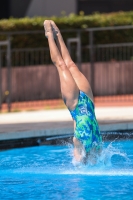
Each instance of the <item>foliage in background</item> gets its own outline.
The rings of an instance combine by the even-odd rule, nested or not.
[[[42,30],[43,32],[43,23],[45,19],[50,19],[54,20],[61,30],[76,29],[84,29],[92,27],[101,27],[116,26],[133,25],[133,11],[129,11],[131,12],[121,12],[106,14],[95,13],[91,15],[85,16],[83,12],[80,12],[80,15],[78,16],[74,14],[70,14],[69,16],[56,17],[54,16],[50,18],[46,17],[22,18],[19,19],[11,18],[9,20],[5,19],[4,20],[0,20],[0,33],[3,32],[3,35],[0,35],[0,40],[2,40],[6,39],[6,36],[4,35],[4,31],[8,32],[25,31]],[[128,30],[108,31],[96,32],[94,36],[95,42],[95,44],[113,43],[126,42],[133,42],[133,30],[132,29]],[[43,47],[47,47],[47,41],[44,36],[44,34],[24,34],[20,35],[12,35],[12,48]],[[84,32],[81,37],[82,37],[82,43],[83,45],[88,44],[88,33]],[[63,36],[65,39],[72,37],[76,37],[75,33],[70,32],[64,33],[63,31]]]

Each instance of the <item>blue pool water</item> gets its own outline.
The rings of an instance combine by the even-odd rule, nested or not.
[[[133,200],[133,141],[118,141],[113,143],[105,142],[103,151],[98,163],[94,166],[88,164],[86,166],[77,164],[73,159],[72,154],[72,145],[62,146],[43,146],[26,148],[16,149],[0,152],[0,199],[3,200],[7,199],[14,200],[84,200]]]

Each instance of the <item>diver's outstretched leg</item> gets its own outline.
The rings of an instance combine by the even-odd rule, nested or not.
[[[72,75],[79,89],[80,90],[84,92],[89,96],[92,101],[93,101],[93,96],[91,88],[89,83],[85,76],[81,73],[76,65],[72,60],[68,50],[64,42],[63,38],[59,29],[54,22],[55,21],[50,20],[51,22],[52,28],[53,26],[54,35],[56,35],[56,40],[58,48],[63,59],[65,63]]]
[[[60,79],[61,89],[62,96],[65,102],[68,109],[73,110],[77,104],[78,101],[79,91],[78,87],[76,83],[66,65],[56,45],[53,34],[52,30],[52,26],[51,25],[50,20],[45,20],[44,25],[45,30],[45,34],[48,39],[48,41],[50,52],[51,59],[54,64],[57,68],[59,75]]]

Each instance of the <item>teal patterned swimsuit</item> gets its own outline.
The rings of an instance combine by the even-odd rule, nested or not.
[[[85,149],[86,152],[89,152],[93,146],[96,146],[97,149],[100,148],[102,141],[102,139],[97,121],[95,115],[94,109],[94,105],[92,101],[90,99],[84,92],[80,91],[77,107],[72,111],[70,110],[72,117],[75,121],[76,122],[76,126],[74,134],[74,137],[78,139],[83,145]]]

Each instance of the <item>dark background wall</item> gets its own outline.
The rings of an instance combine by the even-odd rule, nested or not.
[[[11,17],[9,16],[16,17],[24,17],[29,5],[32,0],[0,0],[0,19],[7,18]]]
[[[77,10],[78,14],[80,11],[85,11],[83,12],[87,15],[88,14],[92,14],[94,12],[107,12],[105,13],[109,12],[124,11],[128,11],[133,10],[133,0],[78,0]]]
[[[16,17],[21,18],[19,17],[24,17],[29,6],[32,0],[10,0],[10,16]]]
[[[10,14],[8,13],[10,12],[9,9],[10,6],[9,5],[10,0],[0,0],[0,18],[8,18]]]
[[[27,15],[31,17],[35,15],[40,15],[41,17],[42,13],[46,16],[59,15],[61,11],[66,9],[66,10],[68,14],[71,12],[78,13],[83,10],[85,14],[90,14],[94,12],[114,12],[123,10],[124,11],[128,11],[133,10],[133,0],[73,0],[69,1],[68,0],[67,7],[65,4],[67,1],[60,1],[63,3],[59,3],[57,0],[56,4],[51,3],[54,1],[46,0],[0,0],[0,19],[5,18],[9,18],[10,16],[15,17],[24,17]],[[42,10],[42,12],[39,11]],[[41,5],[43,6],[38,6]],[[52,7],[50,6],[53,5]]]
[[[31,17],[38,16],[53,16],[53,15],[57,16],[61,16],[62,11],[65,11],[67,15],[68,14],[72,13],[76,13],[77,8],[76,5],[77,0],[68,0],[70,1],[64,0],[54,0],[56,1],[50,0],[0,0],[0,18],[7,18],[12,17],[19,18],[27,16]]]

